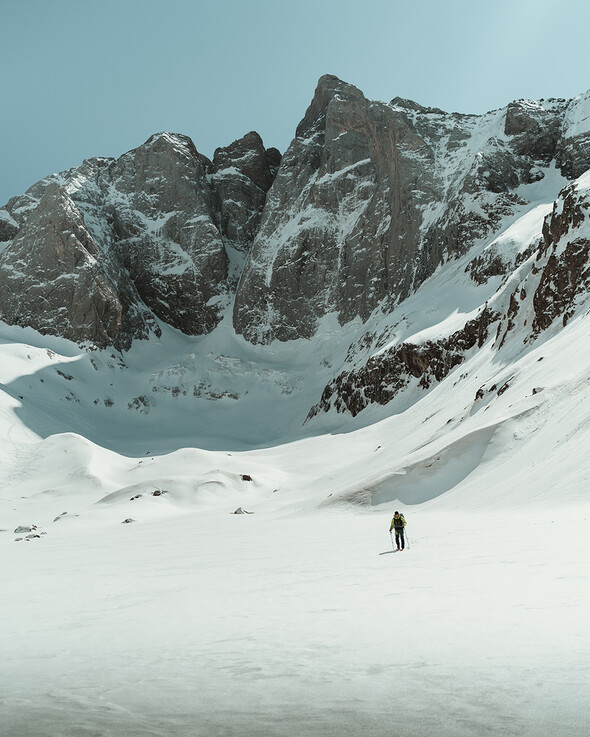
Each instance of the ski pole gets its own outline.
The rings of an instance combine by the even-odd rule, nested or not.
[[[393,550],[395,551],[393,540],[393,536],[391,530],[390,531],[390,535],[392,547]]]
[[[409,537],[406,531],[406,543],[408,550],[411,548],[410,543]]]

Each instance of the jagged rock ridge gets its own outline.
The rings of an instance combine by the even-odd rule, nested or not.
[[[165,133],[152,136],[144,145],[116,159],[90,159],[80,167],[42,180],[24,194],[9,201],[0,218],[0,236],[5,242],[0,258],[0,315],[7,322],[66,337],[75,341],[127,349],[134,339],[147,337],[150,331],[158,331],[154,316],[191,336],[209,332],[217,325],[237,279],[232,270],[233,254],[248,251],[260,219],[266,196],[281,158],[277,149],[265,149],[259,136],[252,132],[226,149],[217,149],[213,163],[200,154],[187,136]]]
[[[565,177],[575,176],[590,165],[589,133],[580,122],[589,103],[588,96],[572,101],[553,100],[536,103],[520,101],[482,116],[452,115],[397,98],[388,104],[370,101],[357,89],[329,76],[321,79],[312,102],[283,160],[265,207],[262,221],[235,300],[234,321],[237,330],[254,343],[313,336],[320,316],[336,311],[342,324],[358,316],[365,322],[376,309],[386,311],[406,298],[447,259],[461,255],[483,241],[530,205],[521,192],[522,186],[540,181],[556,166]]]
[[[573,182],[565,186],[549,212],[539,224],[537,239],[532,246],[521,243],[524,248],[504,272],[497,289],[492,288],[486,301],[475,318],[468,320],[463,328],[437,340],[428,339],[417,343],[410,341],[395,342],[395,330],[383,335],[366,334],[350,352],[347,361],[353,366],[340,372],[326,387],[319,402],[311,410],[308,419],[332,409],[355,416],[371,404],[386,404],[408,387],[413,379],[415,385],[425,391],[442,381],[489,339],[492,351],[499,352],[510,343],[510,352],[500,360],[508,364],[535,345],[535,341],[545,332],[554,333],[563,328],[576,313],[583,314],[588,311],[590,300],[590,170]],[[470,261],[465,270],[472,277],[474,260]],[[383,350],[383,343],[392,338],[393,345]],[[481,274],[477,272],[476,282],[481,282]],[[481,262],[481,254],[475,261]]]
[[[508,274],[527,261],[536,246],[508,261],[493,245],[493,236],[532,206],[525,190],[559,173],[565,183],[590,167],[589,94],[571,100],[519,101],[481,116],[447,113],[396,97],[389,104],[367,100],[360,90],[329,75],[323,77],[286,153],[265,148],[258,134],[252,132],[206,159],[187,136],[162,133],[116,160],[93,158],[74,170],[44,179],[0,211],[0,314],[4,321],[98,345],[128,348],[133,340],[157,331],[157,319],[193,336],[212,331],[233,302],[234,329],[253,343],[313,337],[321,317],[334,312],[342,324],[359,317],[365,323],[376,311],[385,314],[413,293],[443,262],[475,251],[468,268],[477,284]],[[536,295],[536,316],[532,332],[544,329],[547,315],[542,296],[552,292],[571,303],[577,287],[563,291],[563,279],[584,282],[584,242],[579,240],[544,266],[545,281],[518,294]],[[526,298],[514,297],[505,311],[505,330]],[[555,233],[544,240],[547,255],[556,240]],[[554,297],[555,314],[566,308]]]

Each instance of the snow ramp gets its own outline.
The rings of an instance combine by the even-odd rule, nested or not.
[[[499,425],[493,425],[470,433],[429,455],[392,473],[370,487],[370,504],[374,506],[395,501],[408,505],[423,504],[451,490],[463,481],[478,468]]]

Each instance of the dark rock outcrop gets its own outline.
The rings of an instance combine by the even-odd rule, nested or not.
[[[147,336],[150,318],[137,306],[133,288],[126,276],[106,260],[85,226],[81,213],[62,188],[55,182],[47,186],[37,206],[30,214],[9,248],[0,257],[0,315],[13,324],[32,327],[42,333],[61,336],[77,342],[86,341],[99,346],[113,345],[126,349],[132,339]]]
[[[240,251],[248,251],[258,230],[268,191],[273,183],[281,158],[280,153],[275,149],[265,149],[261,138],[257,133],[252,132],[225,148],[219,148],[215,151],[213,159],[213,173],[211,180],[215,194],[216,205],[219,213],[219,223],[222,234]]]
[[[320,402],[309,412],[308,419],[323,411],[328,411],[333,407],[339,412],[350,412],[354,417],[370,404],[387,404],[414,379],[419,379],[420,387],[427,389],[435,382],[441,382],[454,368],[462,363],[472,348],[482,346],[488,336],[490,325],[500,317],[485,307],[476,318],[467,322],[463,328],[446,338],[436,341],[427,341],[421,344],[403,343],[387,350],[369,359],[360,369],[342,372],[324,389]]]
[[[527,101],[521,100],[509,104],[507,107],[504,130],[506,135],[512,137],[510,144],[511,149],[519,156],[525,157],[525,166],[529,164],[529,171],[538,161],[548,165],[555,156],[557,146],[561,133],[561,126],[565,101],[551,101],[545,106]]]
[[[554,205],[552,214],[544,220],[543,237],[536,260],[546,259],[533,300],[534,313],[533,334],[537,334],[550,326],[558,316],[564,326],[574,312],[577,297],[588,293],[590,289],[590,229],[586,228],[583,234],[579,232],[581,226],[590,220],[590,200],[587,189],[580,189],[576,183],[572,183],[562,191],[561,195]]]
[[[151,330],[157,331],[155,317],[192,336],[210,332],[218,323],[239,276],[230,277],[231,260],[227,253],[239,248],[246,255],[257,230],[266,197],[281,158],[276,149],[266,150],[255,132],[216,153],[217,165],[200,155],[189,137],[165,133],[152,136],[145,144],[115,160],[102,158],[86,160],[81,167],[43,179],[21,196],[12,198],[0,214],[0,242],[5,244],[0,257],[0,319],[78,341],[127,349],[133,339],[146,337]]]

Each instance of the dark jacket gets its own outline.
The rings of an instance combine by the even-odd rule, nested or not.
[[[406,522],[402,514],[394,515],[391,522],[390,529],[390,533],[393,529],[398,530],[402,530],[406,526]]]

